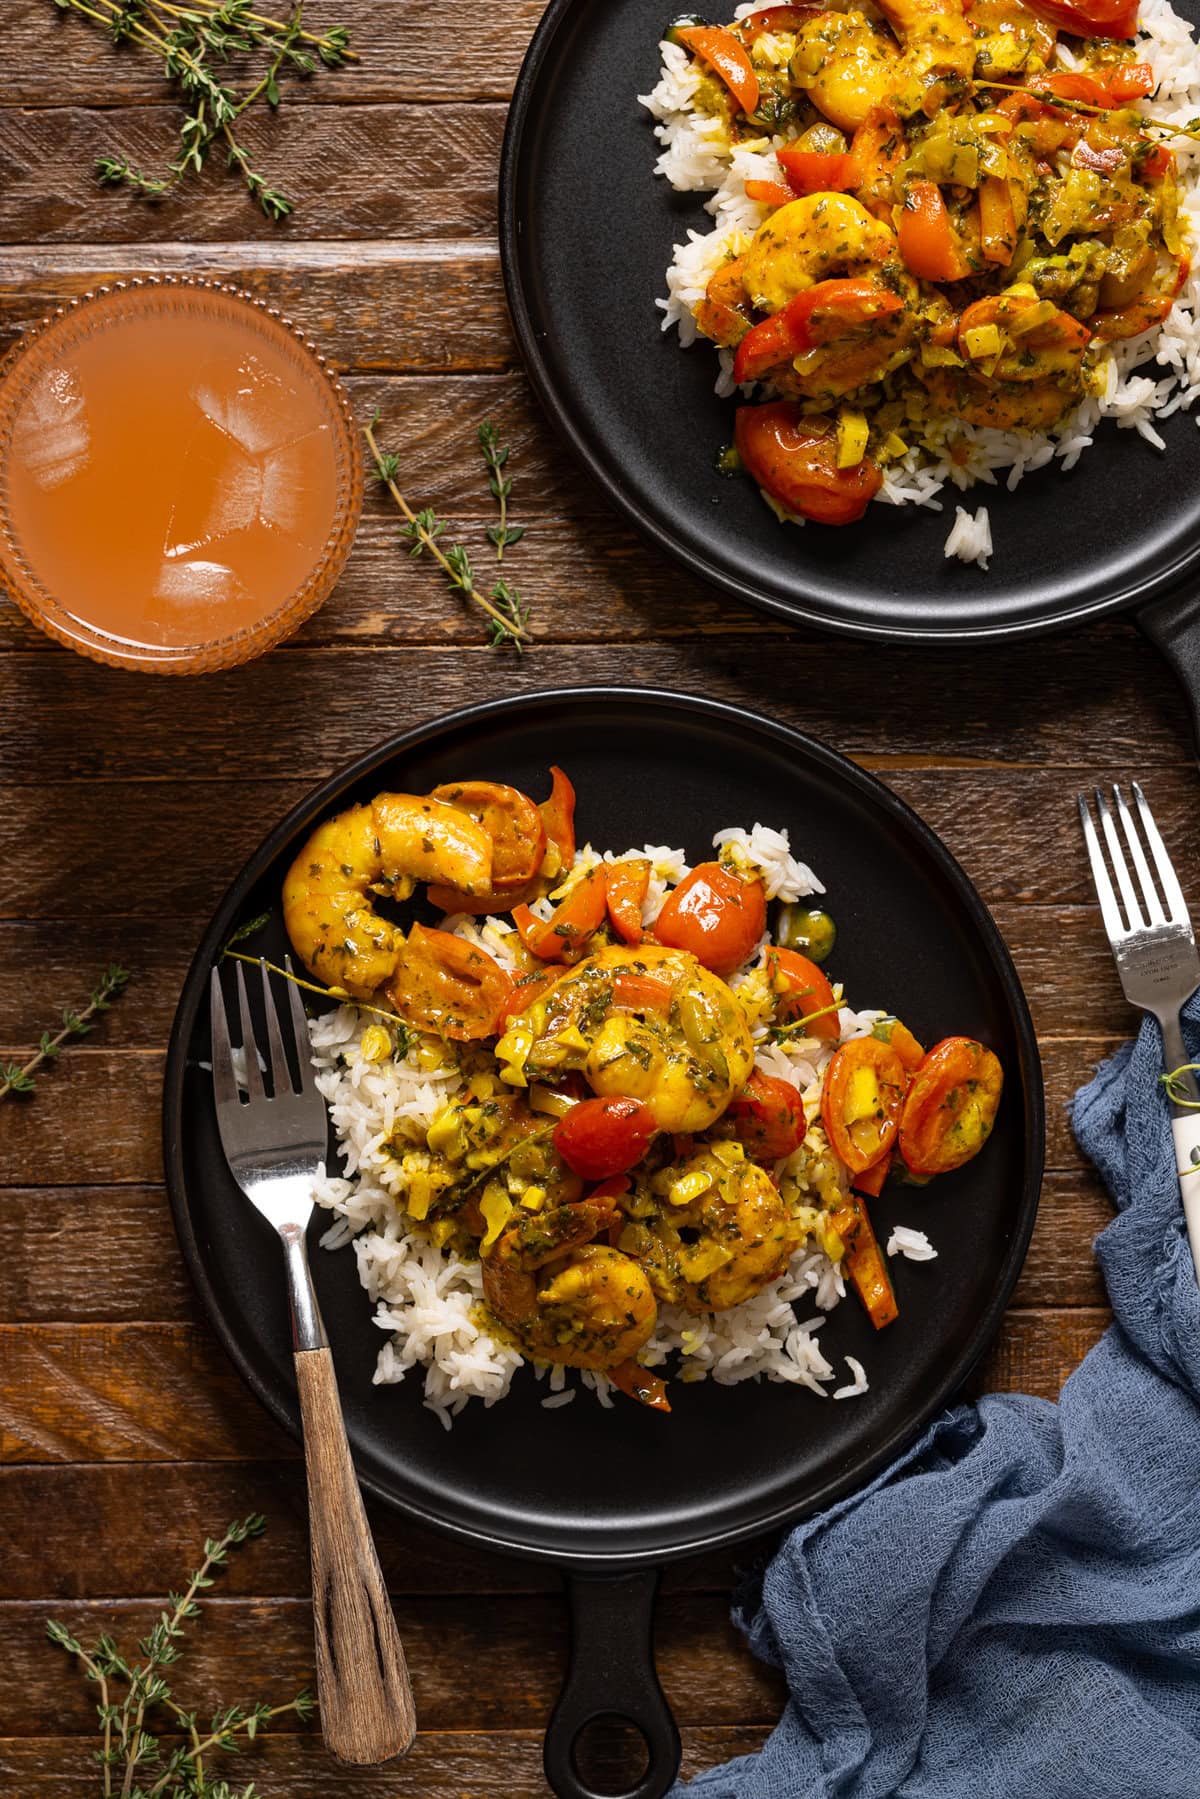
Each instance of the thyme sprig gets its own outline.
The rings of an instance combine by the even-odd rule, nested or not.
[[[1187,1074],[1200,1075],[1200,1063],[1188,1062],[1160,1076],[1159,1081],[1164,1085],[1169,1099],[1178,1106],[1189,1109],[1200,1109],[1200,1099],[1194,1098],[1195,1082],[1189,1083],[1184,1078]]]
[[[500,443],[498,430],[490,418],[480,426],[478,434],[481,451],[488,473],[489,490],[498,503],[499,522],[488,527],[486,535],[495,548],[497,561],[502,563],[505,547],[520,541],[525,534],[525,527],[508,525],[508,502],[512,489],[512,478],[504,473],[510,454],[510,448]]]
[[[982,88],[1026,95],[1051,108],[1101,117],[1123,112],[1130,113],[1140,126],[1148,127],[1162,134],[1163,139],[1175,136],[1200,138],[1200,117],[1192,119],[1182,126],[1136,112],[1129,103],[1108,107],[1061,96],[1015,83],[976,78],[975,85]]]
[[[237,170],[249,194],[267,217],[279,222],[293,211],[293,201],[257,170],[235,130],[239,118],[261,100],[274,111],[283,99],[280,78],[286,71],[306,80],[322,66],[333,69],[355,60],[344,26],[313,33],[303,26],[304,0],[299,0],[285,22],[253,11],[249,0],[99,0],[51,0],[61,12],[75,12],[104,27],[115,45],[135,44],[156,54],[185,107],[178,152],[161,175],[148,174],[124,158],[107,155],[97,158],[95,169],[100,185],[123,185],[150,201],[164,197],[188,175],[200,173],[215,145],[224,149],[229,168]],[[243,94],[215,70],[233,59],[265,59],[265,69]]]
[[[184,1708],[176,1699],[164,1672],[180,1661],[186,1628],[199,1614],[198,1595],[213,1586],[215,1574],[226,1565],[230,1550],[263,1533],[266,1519],[257,1514],[230,1524],[222,1538],[205,1540],[203,1559],[181,1594],[169,1594],[168,1606],[138,1645],[139,1659],[125,1656],[111,1635],[105,1633],[88,1649],[60,1622],[48,1619],[46,1628],[49,1639],[75,1658],[98,1691],[97,1711],[104,1747],[95,1755],[102,1771],[104,1799],[159,1799],[160,1794],[193,1799],[257,1799],[253,1783],[236,1794],[228,1781],[209,1779],[203,1760],[217,1751],[236,1753],[243,1742],[253,1742],[267,1722],[290,1713],[307,1720],[315,1708],[314,1698],[305,1690],[284,1705],[219,1706],[207,1726],[201,1726],[196,1712]],[[164,1755],[161,1741],[146,1725],[153,1713],[168,1714],[171,1728],[187,1738]]]
[[[447,527],[431,507],[414,512],[398,486],[399,455],[381,450],[374,432],[380,416],[377,410],[363,432],[374,462],[374,479],[388,491],[407,521],[400,534],[412,547],[409,554],[415,559],[427,550],[439,565],[451,586],[487,614],[490,621],[490,641],[493,646],[509,644],[520,654],[531,638],[527,627],[529,610],[516,590],[500,578],[487,596],[477,582],[467,549],[459,543],[440,544]]]
[[[816,1020],[829,1015],[835,1015],[841,1010],[841,1002],[836,1002],[801,1016],[792,1022],[771,1025],[768,1036],[772,1043],[784,1042],[793,1038],[801,1038],[811,1034],[807,1028]]]
[[[57,1059],[66,1043],[71,1039],[90,1034],[93,1019],[100,1013],[106,1011],[131,978],[129,972],[114,963],[107,968],[92,991],[87,1005],[80,1012],[65,1006],[61,1013],[61,1028],[56,1032],[43,1031],[37,1051],[22,1065],[15,1063],[0,1066],[0,1099],[16,1094],[30,1094],[36,1089],[35,1075],[42,1066]]]
[[[397,1055],[401,1060],[411,1046],[412,1034],[407,1024],[399,1015],[355,998],[344,989],[336,986],[324,987],[304,979],[278,964],[231,948],[228,944],[237,940],[236,933],[222,951],[222,959],[232,959],[258,967],[261,961],[268,970],[303,990],[353,1006],[357,1009],[386,1019],[399,1028]]]

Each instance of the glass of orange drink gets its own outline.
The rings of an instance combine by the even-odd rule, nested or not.
[[[197,277],[165,277],[115,284],[65,307],[28,333],[0,369],[0,579],[33,623],[64,644],[105,663],[163,673],[197,673],[245,662],[291,633],[328,598],[346,562],[361,512],[364,476],[359,436],[345,390],[314,348],[279,314],[247,294]]]

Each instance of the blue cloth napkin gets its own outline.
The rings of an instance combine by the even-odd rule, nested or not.
[[[1100,1170],[1118,1212],[1095,1244],[1117,1321],[1067,1382],[1058,1403],[999,1394],[943,1415],[916,1446],[872,1486],[795,1530],[751,1590],[738,1594],[734,1615],[756,1653],[785,1671],[790,1697],[783,1719],[759,1754],[741,1757],[675,1789],[674,1799],[926,1799],[1196,1799],[1200,1792],[1200,1293],[1184,1233],[1157,1027],[1148,1020],[1136,1043],[1122,1048],[1075,1098],[1072,1121],[1079,1144]],[[1189,1007],[1189,1054],[1200,1045],[1200,1006]]]

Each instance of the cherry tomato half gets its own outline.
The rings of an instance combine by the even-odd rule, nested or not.
[[[914,1173],[931,1175],[953,1170],[976,1156],[991,1132],[1003,1089],[1003,1070],[995,1053],[965,1036],[944,1039],[929,1051],[915,1075],[904,1104],[899,1133],[900,1154]]]
[[[510,977],[486,952],[452,934],[417,924],[412,926],[387,992],[397,1012],[417,1029],[434,1031],[453,1040],[470,1041],[498,1034],[514,988]]]
[[[765,889],[760,878],[743,878],[719,862],[699,863],[669,895],[654,925],[654,936],[660,944],[692,953],[701,964],[717,974],[731,973],[751,955],[764,932],[766,919]]]
[[[866,457],[852,467],[838,469],[836,436],[827,418],[804,415],[798,403],[786,400],[738,407],[735,420],[735,443],[744,467],[757,484],[789,512],[828,525],[846,525],[860,519],[883,481],[879,469]]]
[[[734,1136],[755,1161],[774,1162],[790,1154],[803,1142],[806,1132],[806,1119],[799,1093],[790,1082],[753,1070],[743,1091],[728,1107],[725,1116],[731,1122]]]
[[[553,1142],[565,1163],[586,1181],[602,1181],[625,1172],[641,1159],[657,1130],[653,1110],[639,1100],[621,1097],[587,1099],[574,1106],[554,1127]]]
[[[768,982],[778,997],[776,1010],[779,1022],[794,1022],[813,1014],[821,1014],[813,1018],[810,1034],[815,1038],[836,1042],[840,1035],[839,1017],[831,984],[819,966],[798,951],[772,946],[767,953]]]
[[[892,1048],[873,1037],[853,1039],[836,1052],[826,1070],[821,1103],[822,1117],[832,1149],[854,1176],[862,1173],[888,1154],[896,1139],[908,1080],[899,1057]]]

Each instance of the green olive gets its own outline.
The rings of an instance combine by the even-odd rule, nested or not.
[[[782,906],[775,934],[778,946],[799,951],[818,964],[824,962],[832,952],[836,938],[836,927],[832,918],[823,909],[793,903]]]

